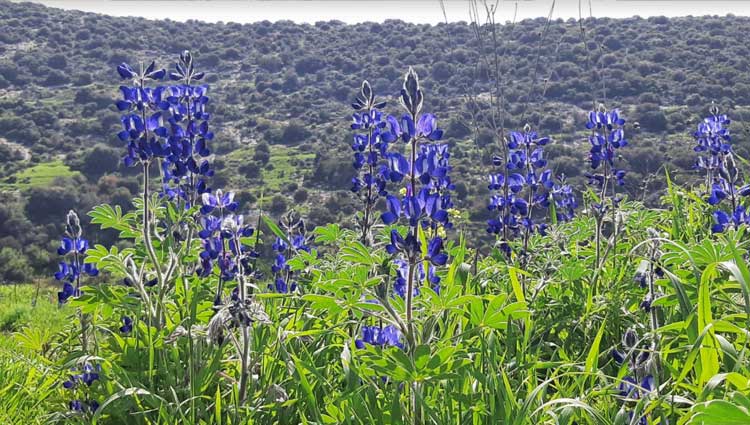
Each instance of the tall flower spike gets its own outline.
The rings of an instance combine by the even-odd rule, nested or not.
[[[245,244],[242,239],[252,236],[256,231],[250,226],[245,224],[244,217],[234,213],[239,206],[234,200],[234,193],[217,190],[216,194],[204,193],[202,197],[203,206],[200,210],[203,215],[199,221],[202,229],[197,233],[202,241],[203,249],[199,256],[201,265],[196,269],[196,274],[202,277],[216,276],[219,282],[214,299],[214,304],[216,308],[223,304],[223,291],[225,283],[236,279],[238,274],[250,275],[256,272],[250,260],[258,257],[258,253]]]
[[[487,232],[498,236],[498,246],[507,256],[513,251],[509,242],[523,235],[523,245],[519,253],[527,253],[530,234],[534,233],[545,234],[548,226],[535,211],[540,210],[551,211],[550,205],[554,203],[557,222],[570,221],[574,216],[577,203],[571,187],[566,184],[564,176],[555,179],[551,170],[546,168],[548,163],[544,156],[544,148],[551,140],[547,137],[541,137],[527,124],[521,132],[511,131],[505,142],[504,151],[508,159],[497,156],[493,158],[493,164],[503,168],[501,173],[490,175],[488,188],[493,192],[488,208],[496,214],[488,222]]]
[[[195,84],[204,78],[205,73],[195,71],[193,57],[189,51],[184,51],[169,76],[171,80],[179,83],[166,88],[166,102],[163,106],[168,116],[169,131],[167,138],[170,151],[162,165],[162,174],[164,186],[163,193],[172,198],[179,197],[185,200],[189,206],[193,205],[201,195],[211,191],[206,180],[214,175],[207,158],[211,155],[209,144],[213,139],[215,134],[209,128],[210,115],[206,109],[209,101],[207,85]]]
[[[745,184],[739,169],[736,165],[731,144],[731,136],[729,126],[731,121],[727,115],[719,113],[719,108],[712,104],[710,117],[704,118],[693,135],[696,141],[695,152],[699,153],[695,168],[702,170],[706,173],[706,187],[708,192],[707,203],[717,208],[712,214],[715,223],[711,226],[712,233],[721,233],[730,228],[738,228],[743,225],[750,225],[750,216],[747,205],[743,203],[743,198],[750,196],[750,184]]]
[[[121,117],[122,131],[118,132],[118,137],[121,141],[126,142],[126,154],[123,161],[127,167],[133,166],[140,162],[145,162],[155,157],[162,158],[168,155],[169,148],[164,139],[167,135],[164,112],[167,103],[164,99],[164,87],[160,86],[153,88],[147,86],[147,80],[155,81],[162,80],[167,72],[163,69],[157,69],[154,61],[146,68],[140,67],[140,72],[136,72],[130,65],[123,63],[117,67],[117,71],[122,78],[132,80],[131,86],[121,86],[122,99],[116,102],[118,110],[124,112]]]
[[[365,80],[362,84],[359,95],[352,104],[355,111],[352,117],[351,129],[358,131],[353,138],[352,149],[354,153],[353,167],[357,170],[357,175],[353,177],[351,191],[358,195],[362,203],[362,211],[357,220],[361,231],[360,242],[367,244],[371,243],[371,228],[375,222],[374,205],[380,197],[386,195],[387,173],[382,171],[386,168],[382,163],[388,148],[388,144],[396,140],[398,136],[398,123],[387,123],[380,109],[386,106],[386,102],[377,100],[370,84]]]
[[[397,278],[395,288],[396,294],[404,294],[406,325],[411,329],[413,317],[413,297],[419,293],[417,285],[424,281],[417,276],[424,275],[423,264],[427,260],[430,265],[429,275],[431,284],[438,290],[439,279],[433,267],[446,264],[448,257],[443,251],[443,234],[450,225],[448,210],[452,207],[449,191],[454,189],[449,177],[448,146],[429,143],[439,141],[444,133],[437,125],[437,120],[433,114],[421,113],[424,99],[417,74],[411,67],[405,75],[400,97],[400,102],[405,111],[400,120],[389,116],[387,120],[392,135],[400,137],[407,146],[406,156],[397,151],[387,152],[388,168],[382,172],[392,182],[405,182],[400,196],[388,195],[386,201],[387,209],[380,217],[386,225],[397,224],[403,217],[410,228],[405,237],[396,229],[391,229],[390,242],[386,247],[387,252],[394,256],[393,263],[396,267]],[[427,254],[423,256],[420,229],[424,230],[428,246],[424,248]],[[410,330],[411,342],[414,343],[414,336]]]
[[[585,173],[591,183],[599,187],[604,195],[610,183],[615,182],[619,185],[624,185],[625,170],[617,169],[616,164],[617,155],[616,151],[628,145],[628,141],[625,137],[624,126],[626,122],[617,109],[607,111],[604,106],[600,105],[599,110],[589,112],[588,121],[585,127],[592,131],[589,137],[590,147],[589,159],[592,170],[602,169],[602,173]],[[614,185],[611,190],[614,192]]]
[[[66,216],[66,230],[65,235],[61,240],[61,244],[57,251],[58,255],[62,256],[63,260],[59,264],[59,271],[54,274],[56,280],[63,282],[63,287],[58,293],[58,303],[62,304],[72,297],[76,297],[80,295],[81,278],[81,273],[91,276],[97,276],[99,273],[98,269],[91,263],[85,263],[85,254],[89,246],[88,240],[82,238],[82,232],[79,218],[75,212],[71,209]]]

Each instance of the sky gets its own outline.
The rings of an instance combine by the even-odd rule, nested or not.
[[[338,20],[348,23],[355,23],[368,21],[381,22],[387,19],[401,19],[409,22],[434,24],[446,21],[471,21],[469,4],[472,0],[233,0],[30,0],[53,7],[101,13],[117,16],[137,16],[153,19],[168,18],[179,21],[193,19],[211,22],[232,22],[247,23],[265,20],[274,21],[285,19],[301,23],[313,23],[317,21]],[[750,16],[750,0],[581,0],[584,16],[623,18],[635,16],[676,16],[727,15]],[[545,17],[549,15],[553,0],[476,0],[498,4],[497,22],[528,18]],[[565,19],[579,17],[579,0],[556,0],[552,17]]]

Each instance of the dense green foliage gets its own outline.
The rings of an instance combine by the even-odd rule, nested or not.
[[[473,219],[466,226],[474,238],[482,236],[486,202],[485,176],[496,147],[491,132],[470,120],[472,109],[465,96],[481,95],[488,90],[486,63],[478,59],[492,50],[489,45],[479,48],[471,26],[465,23],[431,26],[392,21],[352,25],[335,22],[301,25],[283,21],[242,25],[160,22],[134,18],[117,18],[1,1],[0,16],[5,30],[0,35],[0,239],[2,246],[25,254],[27,265],[37,274],[49,273],[54,264],[46,258],[47,242],[61,231],[59,219],[38,210],[76,208],[82,212],[103,201],[128,207],[139,186],[134,174],[118,166],[121,143],[115,136],[119,121],[112,101],[117,90],[112,71],[120,62],[170,58],[186,47],[194,51],[198,65],[214,70],[209,76],[218,127],[215,150],[222,155],[215,165],[222,180],[215,184],[237,190],[250,209],[263,189],[276,195],[274,211],[282,211],[281,205],[299,205],[315,225],[341,221],[353,211],[347,185],[353,173],[345,149],[350,137],[340,123],[348,113],[348,104],[361,78],[368,78],[377,92],[391,97],[398,92],[400,71],[411,64],[425,79],[430,110],[443,117],[456,171],[462,177],[454,200]],[[555,141],[549,148],[556,170],[582,183],[580,162],[587,149],[579,125],[591,105],[592,91],[600,97],[602,75],[607,99],[621,106],[631,121],[641,123],[637,146],[625,153],[631,197],[655,206],[662,185],[661,167],[671,167],[674,180],[688,182],[693,159],[688,137],[695,123],[714,100],[741,126],[745,123],[750,93],[747,57],[739,41],[750,28],[750,19],[731,17],[597,19],[584,21],[585,38],[576,20],[553,20],[545,33],[543,18],[500,27],[499,66],[510,108],[509,128],[530,122],[540,132],[552,134]],[[734,150],[744,156],[749,145],[739,137]],[[86,188],[74,197],[60,197],[72,188]],[[95,241],[111,243],[113,234],[101,234]],[[4,273],[0,280],[18,280]]]
[[[478,260],[462,239],[450,247],[451,265],[443,272],[440,295],[423,286],[416,300],[416,315],[424,339],[414,364],[395,347],[356,349],[351,338],[361,324],[377,324],[384,313],[378,304],[362,303],[362,297],[392,283],[382,267],[385,257],[381,247],[371,252],[360,244],[355,233],[333,224],[314,231],[322,257],[303,255],[291,261],[293,269],[301,272],[302,295],[259,294],[255,297],[270,317],[253,327],[251,396],[247,407],[237,407],[235,374],[239,365],[230,344],[217,345],[205,336],[211,314],[212,287],[193,278],[175,285],[167,306],[172,318],[162,327],[149,330],[147,323],[136,321],[137,338],[118,335],[120,317],[138,306],[138,302],[126,296],[126,287],[109,285],[89,288],[86,296],[72,303],[95,317],[96,352],[105,372],[91,390],[100,401],[109,400],[100,412],[99,423],[171,423],[178,417],[181,423],[399,423],[410,419],[402,383],[421,382],[419,405],[429,423],[501,423],[625,424],[628,410],[649,416],[651,423],[740,424],[748,420],[746,395],[749,388],[748,332],[750,277],[746,264],[749,241],[743,231],[710,236],[707,205],[689,192],[675,187],[661,209],[644,209],[639,203],[622,206],[622,238],[602,269],[594,269],[593,220],[585,216],[557,228],[549,237],[532,240],[533,256],[525,272],[507,264],[499,252]],[[51,346],[9,347],[16,342],[3,342],[4,388],[24,389],[28,395],[20,400],[1,397],[10,418],[53,419],[66,410],[68,392],[59,386],[68,368],[49,370],[53,361],[69,365],[80,352],[76,315]],[[648,351],[659,364],[658,390],[641,399],[622,399],[617,388],[629,371],[612,360],[611,351],[622,348],[622,336],[629,327],[636,330],[639,340],[628,356]],[[633,279],[643,260],[650,261],[655,246],[665,274],[655,280],[660,297],[653,302],[659,325],[652,333],[647,315],[638,307],[645,293]],[[142,250],[116,252],[97,247],[90,257],[114,275],[125,255],[144,256]],[[106,225],[137,229],[136,215],[100,220]],[[41,296],[32,317],[63,317],[42,312],[51,301]],[[47,331],[34,324],[11,340]],[[29,300],[33,292],[28,286],[16,300]],[[3,303],[3,318],[15,308]],[[59,380],[57,386],[49,383],[50,372]],[[726,422],[727,415],[737,415],[737,422]],[[393,300],[394,309],[403,310],[403,304]],[[12,287],[2,297],[13,296]]]

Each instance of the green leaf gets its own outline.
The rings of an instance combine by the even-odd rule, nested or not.
[[[217,384],[215,396],[214,409],[215,421],[217,425],[222,425],[221,402],[222,398],[220,388]]]
[[[724,400],[713,400],[695,406],[692,410],[696,412],[688,421],[686,425],[745,425],[750,424],[750,414],[746,407]]]
[[[707,334],[703,339],[700,351],[700,358],[701,372],[698,381],[702,384],[706,382],[719,371],[718,344],[714,336],[712,312],[711,313],[710,285],[712,278],[716,273],[716,264],[710,264],[703,272],[699,287],[697,317],[697,323],[698,329],[707,329]]]
[[[341,249],[342,259],[349,262],[370,266],[375,265],[376,263],[368,248],[358,241],[355,241]]]
[[[517,300],[521,302],[525,302],[525,297],[522,286],[520,283],[518,276],[518,269],[514,267],[508,267],[509,274],[512,288],[514,294]]]
[[[315,242],[318,244],[334,244],[340,242],[343,236],[342,230],[337,223],[333,223],[326,226],[320,226],[315,228],[313,232],[316,236]]]
[[[606,320],[603,320],[598,331],[596,336],[592,344],[586,359],[585,366],[585,371],[589,373],[593,373],[597,370],[598,366],[598,359],[600,352],[600,346],[602,338],[603,337],[606,323]]]
[[[262,216],[262,220],[266,226],[270,229],[272,233],[284,241],[285,243],[290,244],[290,242],[285,232],[283,232],[273,220],[266,216]]]
[[[141,388],[127,388],[117,392],[105,400],[96,411],[92,419],[92,423],[96,424],[98,420],[105,411],[108,406],[116,401],[126,398],[142,396],[147,396],[155,398],[163,404],[167,404],[166,400],[159,396]]]

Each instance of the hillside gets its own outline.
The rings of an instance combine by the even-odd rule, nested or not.
[[[0,2],[0,137],[0,247],[0,280],[22,280],[31,274],[46,273],[54,264],[50,242],[60,230],[65,212],[72,207],[82,212],[103,201],[126,206],[138,190],[137,175],[120,165],[119,116],[115,107],[118,64],[156,59],[168,67],[177,53],[190,48],[199,67],[210,72],[212,126],[219,130],[212,149],[217,153],[215,185],[235,189],[248,206],[264,192],[272,214],[293,206],[316,224],[337,221],[346,224],[354,210],[348,189],[351,176],[349,105],[363,79],[369,79],[377,93],[393,103],[405,70],[412,65],[421,76],[429,100],[426,108],[437,115],[453,150],[454,174],[462,176],[455,196],[468,230],[483,234],[487,200],[486,178],[495,148],[492,131],[472,120],[471,94],[482,100],[493,87],[484,60],[493,48],[485,44],[479,47],[472,26],[466,23],[431,26],[394,21],[353,25],[330,21],[305,26],[283,21],[240,25],[119,18],[53,9],[30,3]],[[742,41],[750,30],[750,18],[728,17],[597,19],[584,21],[585,36],[576,20],[562,21],[528,20],[498,28],[499,73],[509,106],[508,129],[528,123],[555,140],[547,150],[557,171],[583,182],[586,151],[584,116],[594,100],[622,109],[631,122],[639,122],[640,130],[631,137],[632,148],[624,152],[631,198],[655,204],[664,179],[649,179],[668,164],[679,182],[690,182],[693,157],[690,133],[713,101],[732,117],[736,151],[744,157],[748,152],[746,122],[750,100],[749,59]]]

